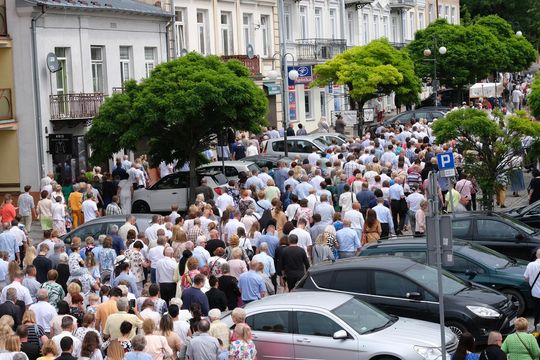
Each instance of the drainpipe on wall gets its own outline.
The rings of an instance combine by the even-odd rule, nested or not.
[[[36,23],[39,18],[45,14],[45,6],[41,5],[41,12],[37,16],[33,16],[31,20],[31,37],[32,55],[33,67],[34,89],[35,110],[37,122],[37,132],[38,152],[39,164],[40,178],[43,178],[45,174],[45,163],[43,147],[43,125],[41,113],[41,104],[39,75],[39,71],[37,57],[37,42],[36,38],[37,34],[36,27]]]
[[[345,2],[344,0],[340,0],[340,11],[341,17],[340,15],[341,21],[341,30],[341,35],[342,39],[347,39],[346,33],[346,29],[345,24],[347,20],[347,14],[345,8]],[[351,41],[350,46],[354,45],[352,43],[352,39],[348,39]]]

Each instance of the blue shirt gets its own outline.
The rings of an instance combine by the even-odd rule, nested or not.
[[[112,235],[112,241],[113,239],[112,245],[116,252],[117,256],[121,254],[121,250],[122,251],[126,249],[125,244],[122,238],[118,235]]]
[[[346,252],[354,252],[361,246],[359,237],[356,231],[349,227],[345,227],[336,233],[336,239],[339,244],[339,251]]]
[[[143,352],[136,352],[132,351],[134,352],[127,352],[125,355],[125,360],[152,360],[152,358],[150,354]]]
[[[238,286],[241,291],[242,299],[244,301],[250,301],[259,300],[261,297],[261,293],[266,292],[266,287],[264,282],[261,276],[251,269],[250,271],[242,273],[239,278]]]
[[[308,195],[309,197],[309,192],[313,187],[312,185],[307,182],[302,182],[296,186],[293,192],[294,193],[297,195],[299,200],[305,199]]]
[[[381,204],[378,204],[378,205],[372,208],[376,213],[377,214],[377,218],[381,224],[388,224],[390,229],[394,228],[392,216],[391,212],[388,208]]]
[[[389,196],[390,200],[399,200],[404,196],[404,192],[403,187],[399,184],[395,184],[389,187]]]
[[[361,208],[366,209],[370,208],[376,205],[376,198],[373,192],[369,190],[362,190],[356,194],[356,197],[361,206]]]
[[[274,178],[275,185],[279,188],[281,192],[285,192],[285,182],[288,178],[288,169],[286,168],[282,168],[278,169],[275,169],[273,176]]]
[[[19,248],[18,246],[16,237],[7,230],[0,234],[0,251],[6,251],[9,255],[9,261],[15,260],[16,256],[17,255],[15,254],[19,252]]]
[[[198,303],[201,305],[201,309],[204,316],[207,316],[209,309],[209,304],[207,296],[198,288],[192,287],[183,290],[181,298],[183,302],[182,307],[183,310],[189,310],[192,303]]]
[[[121,272],[112,282],[113,287],[116,287],[122,281],[127,281],[129,285],[131,292],[137,297],[139,297],[139,292],[137,287],[136,280],[134,276],[125,272]]]
[[[255,246],[259,247],[261,243],[265,242],[268,246],[268,253],[271,257],[275,257],[275,252],[277,248],[279,245],[279,240],[277,236],[268,234],[264,234],[264,235],[259,236],[256,242]]]

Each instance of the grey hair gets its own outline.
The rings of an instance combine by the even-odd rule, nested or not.
[[[267,251],[268,249],[268,244],[266,242],[262,242],[259,247],[260,251]]]
[[[146,346],[146,342],[147,344],[145,337],[142,335],[137,335],[131,339],[131,344],[133,348],[134,351],[143,351]]]
[[[128,307],[129,307],[129,303],[127,298],[123,297],[122,297],[118,299],[116,303],[118,311],[127,311]]]
[[[15,288],[8,288],[6,294],[6,299],[15,303],[17,300],[17,289]]]
[[[118,225],[115,224],[111,226],[111,231],[114,232],[118,232],[119,228]]]
[[[79,190],[80,190],[80,185],[78,183],[74,183],[76,184],[73,184],[73,191],[75,192]]]

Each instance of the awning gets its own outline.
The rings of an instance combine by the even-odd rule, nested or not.
[[[279,84],[273,83],[265,83],[263,84],[268,93],[268,95],[274,95],[281,94],[281,87]]]

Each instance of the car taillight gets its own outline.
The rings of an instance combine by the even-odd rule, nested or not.
[[[219,187],[215,187],[217,188],[214,188],[214,190],[218,195],[222,195],[223,191],[223,189]]]

